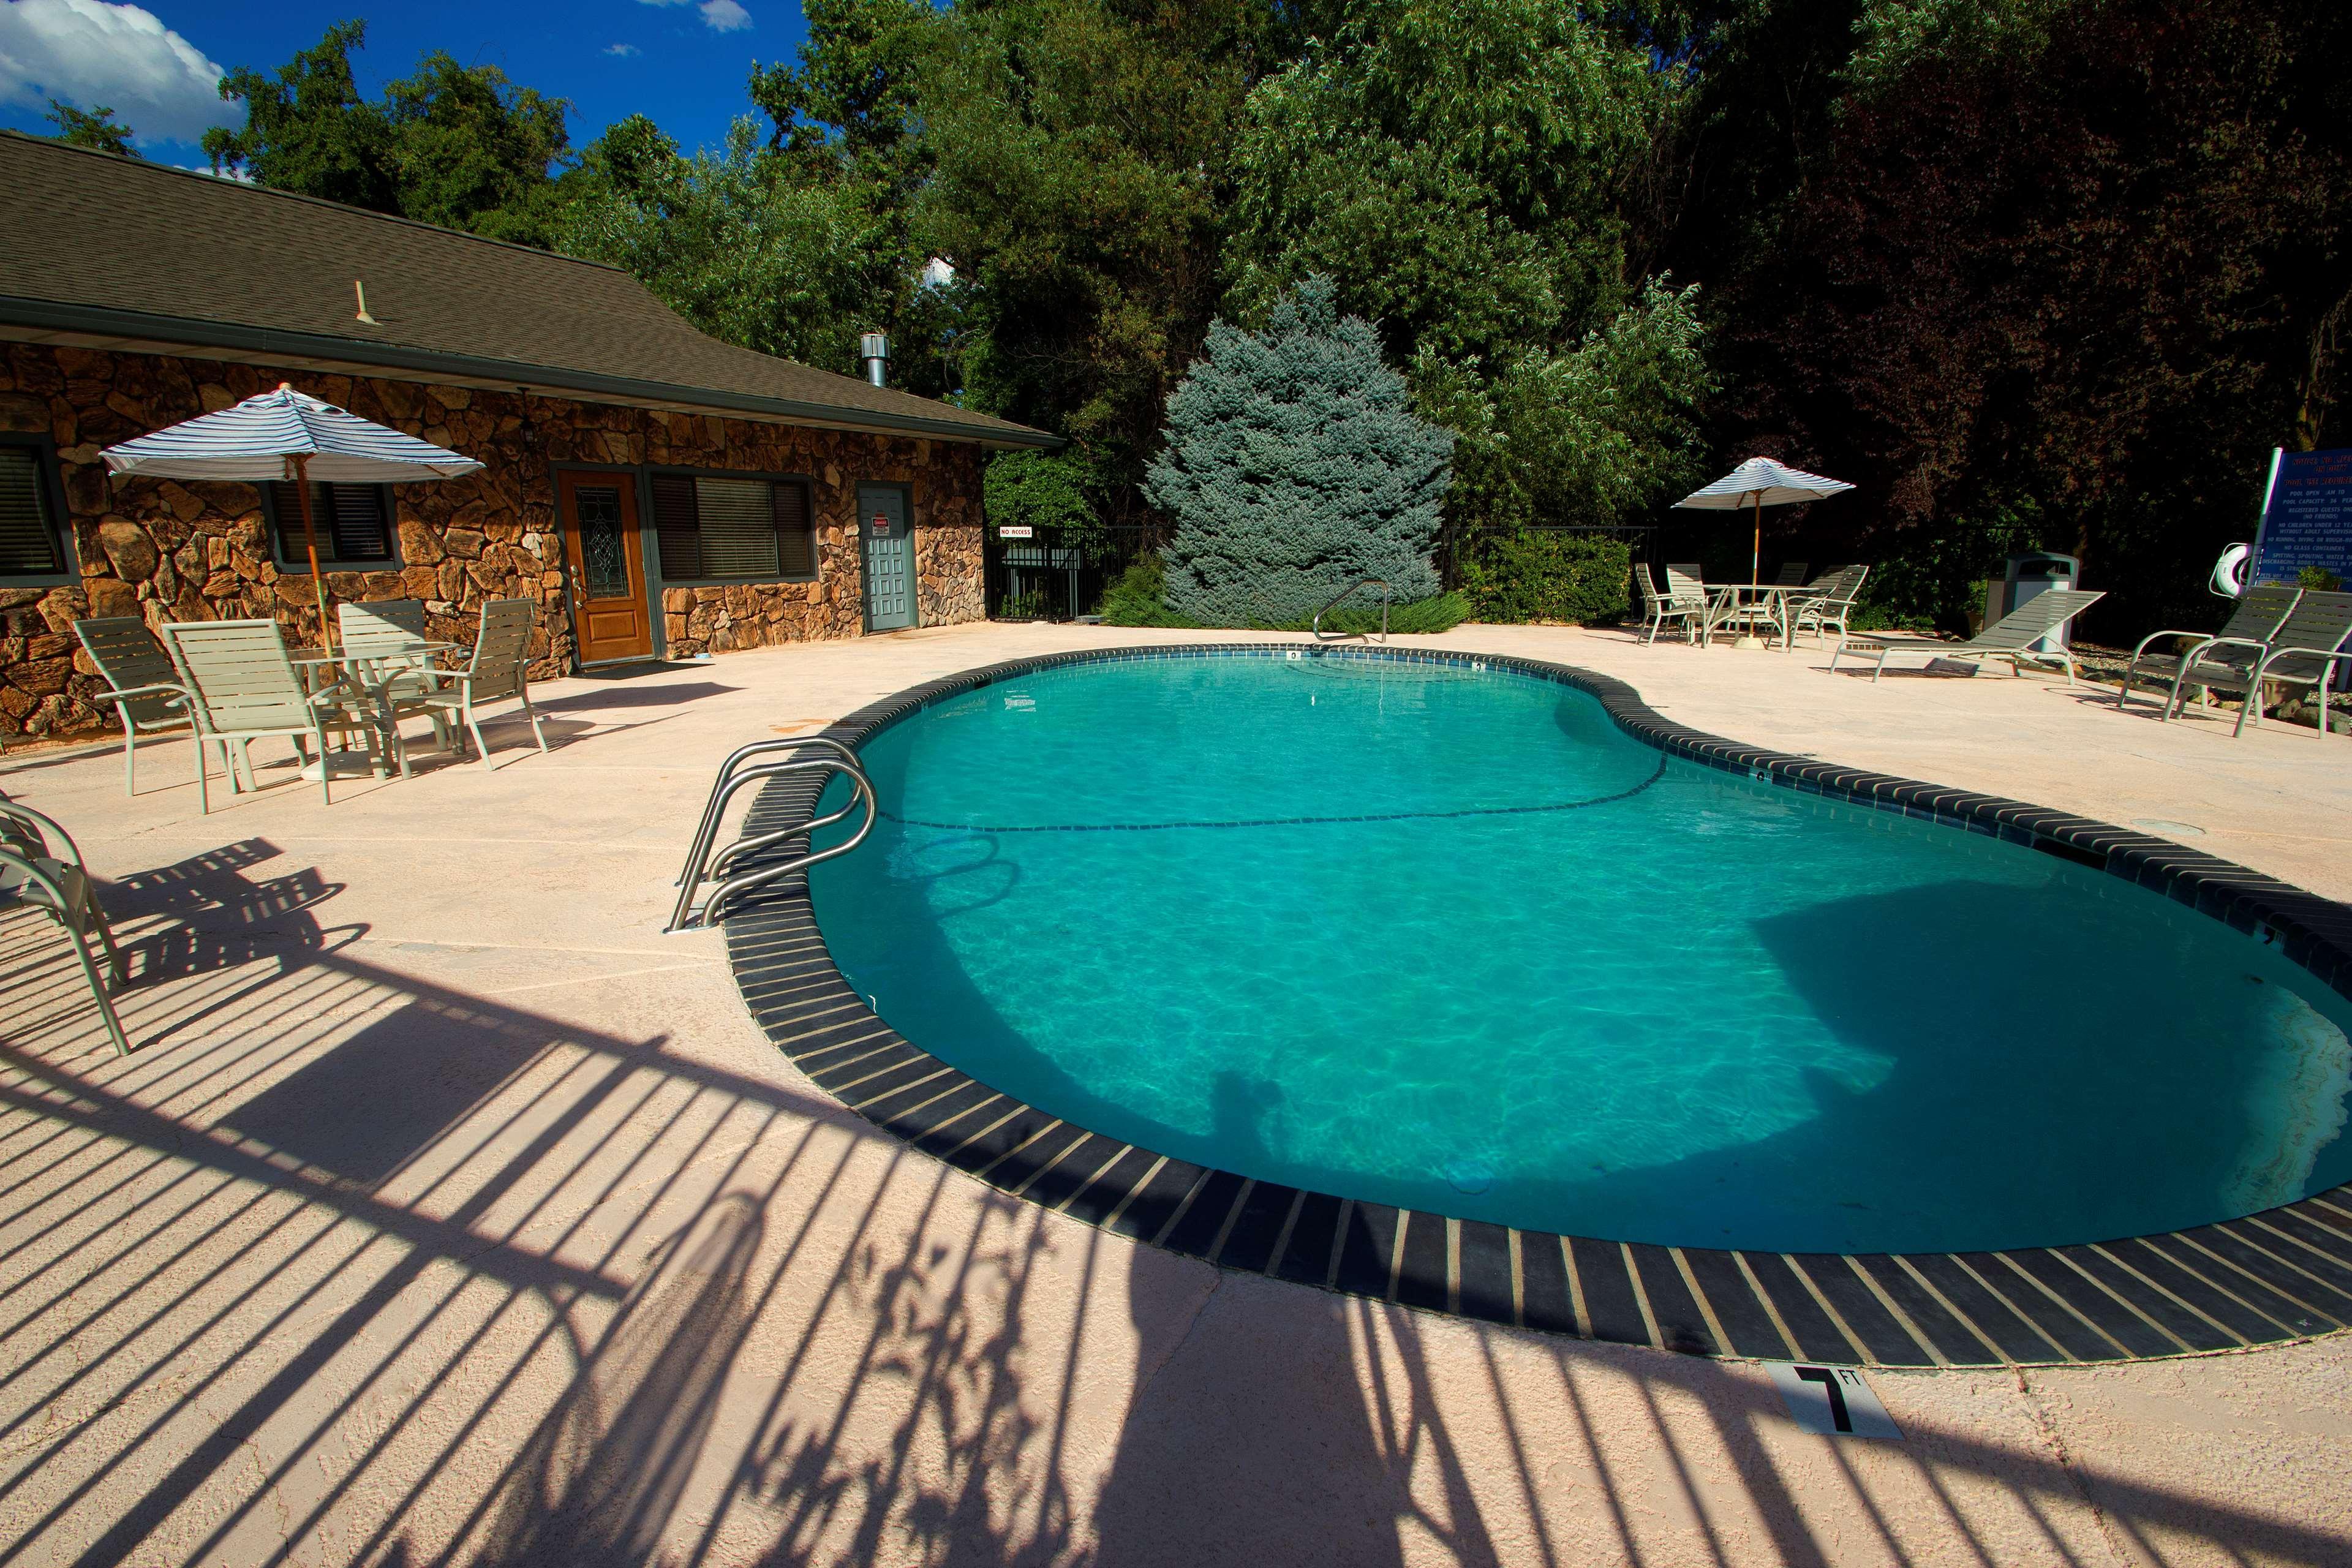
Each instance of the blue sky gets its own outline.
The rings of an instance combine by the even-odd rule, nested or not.
[[[270,70],[317,41],[330,23],[358,16],[368,23],[367,46],[356,58],[364,91],[410,71],[421,52],[442,47],[464,62],[496,64],[519,82],[572,100],[574,147],[628,113],[645,111],[687,148],[719,142],[732,118],[749,110],[743,86],[753,63],[793,58],[806,32],[798,0],[404,0],[371,7],[357,0],[152,0],[145,5],[98,0],[0,0],[0,126],[46,133],[47,99],[115,106],[151,157],[190,164],[203,162],[194,142],[207,121],[242,123],[233,106],[219,103],[210,85],[219,71],[247,65]]]

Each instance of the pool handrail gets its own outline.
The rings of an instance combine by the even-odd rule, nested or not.
[[[722,763],[690,845],[688,859],[674,885],[680,889],[665,934],[714,923],[730,894],[740,894],[792,871],[847,852],[870,834],[878,807],[873,786],[854,750],[825,735],[750,742],[730,754]],[[815,771],[840,774],[851,780],[852,800],[840,809],[766,832],[746,835],[713,855],[718,828],[733,796],[751,783]],[[777,866],[730,876],[728,871],[745,857],[846,819],[863,805],[866,820],[847,842]],[[835,754],[741,766],[748,759],[777,752],[795,752],[814,747]],[[721,885],[697,911],[692,902],[701,885],[717,878]]]

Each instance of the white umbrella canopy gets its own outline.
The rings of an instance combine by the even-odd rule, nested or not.
[[[297,489],[323,639],[332,640],[316,546],[309,483],[400,483],[463,476],[482,469],[481,462],[367,420],[283,384],[233,405],[104,449],[103,459],[115,474],[218,481],[291,481]]]
[[[1751,565],[1751,580],[1760,579],[1760,516],[1763,506],[1791,504],[1823,499],[1854,488],[1847,483],[1788,467],[1769,458],[1749,458],[1725,477],[1696,490],[1674,504],[1679,509],[1737,510],[1753,509],[1757,519]]]

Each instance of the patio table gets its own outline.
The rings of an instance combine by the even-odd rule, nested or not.
[[[411,643],[394,651],[353,652],[316,652],[290,656],[290,662],[317,690],[324,684],[320,679],[328,670],[341,668],[344,681],[375,706],[373,727],[381,734],[385,750],[400,759],[403,776],[407,776],[405,758],[397,735],[397,717],[391,700],[391,687],[402,677],[417,673],[408,661],[415,658],[457,651],[464,645],[444,641]],[[334,766],[340,772],[357,773],[362,765],[352,752],[345,751],[321,756],[316,767]],[[383,777],[381,763],[372,759],[364,765]],[[307,766],[302,776],[315,778],[319,775]],[[384,669],[380,667],[396,663],[398,668]]]
[[[1809,584],[1706,584],[1701,585],[1712,596],[1706,632],[1709,641],[1717,624],[1729,618],[1729,613],[1740,605],[1742,595],[1754,595],[1759,602],[1776,596],[1781,601],[1777,606],[1783,637],[1783,652],[1790,651],[1793,646],[1793,617],[1789,601],[1792,595],[1801,596],[1816,595],[1821,591]]]

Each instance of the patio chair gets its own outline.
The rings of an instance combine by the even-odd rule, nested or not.
[[[488,748],[478,727],[477,709],[486,703],[519,697],[543,755],[549,749],[527,687],[528,642],[535,623],[535,604],[529,599],[502,599],[485,603],[470,664],[464,671],[436,671],[445,687],[424,697],[423,705],[442,714],[462,720],[485,766],[490,765]]]
[[[138,616],[123,616],[75,620],[74,632],[110,689],[96,699],[115,705],[125,733],[124,780],[126,795],[134,795],[135,746],[140,736],[188,728],[199,750],[199,767],[203,766],[201,742],[194,740],[187,694],[170,658]]]
[[[1643,640],[1645,646],[1653,644],[1666,622],[1680,621],[1689,641],[1696,645],[1706,616],[1706,608],[1703,599],[1696,602],[1662,594],[1657,590],[1649,565],[1636,562],[1632,570],[1643,595],[1644,614],[1648,616],[1649,624]]]
[[[1783,563],[1773,582],[1775,586],[1801,586],[1807,583],[1808,562]]]
[[[62,826],[41,813],[0,796],[0,909],[30,909],[59,923],[68,937],[118,1056],[130,1054],[131,1047],[91,951],[90,939],[95,936],[102,948],[114,988],[127,984],[127,968],[77,845]]]
[[[2188,687],[2238,693],[2242,702],[2232,736],[2242,733],[2250,717],[2258,728],[2263,681],[2316,688],[2321,735],[2328,734],[2327,702],[2336,685],[2352,686],[2352,593],[2305,591],[2266,647],[2263,646],[2250,670],[2229,657],[2243,649],[2243,639],[2217,639],[2180,670],[2169,711],[2178,712]],[[2226,647],[2228,651],[2216,658],[2211,650]]]
[[[1791,595],[1792,634],[1811,629],[1819,640],[1826,643],[1826,630],[1833,626],[1843,640],[1848,634],[1848,623],[1870,569],[1867,565],[1848,565],[1819,578],[1801,594]]]
[[[2116,699],[2119,710],[2126,706],[2133,683],[2145,673],[2158,685],[2169,679],[2171,688],[2159,695],[2159,717],[2168,716],[2179,691],[2182,672],[2200,658],[2252,669],[2302,596],[2300,588],[2280,584],[2262,584],[2251,587],[2236,601],[2228,619],[2217,634],[2168,629],[2150,633],[2136,645]],[[2160,654],[2148,655],[2149,646],[2167,639],[2186,645]],[[2209,652],[2218,645],[2228,645],[2221,654]]]
[[[1997,658],[2011,660],[2013,675],[2022,676],[2022,662],[2063,664],[2070,686],[2075,684],[2075,668],[2071,652],[2062,645],[2045,651],[2033,646],[2045,637],[2053,636],[2104,595],[2101,592],[2062,590],[2042,594],[1963,643],[1909,637],[1843,636],[1826,668],[1833,673],[1839,658],[1852,650],[1861,657],[1874,649],[1877,657],[1871,681],[1877,683],[1890,653],[1925,653],[1932,658],[1978,662]]]
[[[366,670],[394,725],[402,715],[423,711],[430,717],[439,746],[446,750],[454,744],[446,714],[425,704],[425,697],[441,689],[445,673],[433,666],[431,655],[420,650],[432,640],[426,635],[424,601],[413,598],[363,603],[341,602],[336,608],[344,654],[365,660]],[[394,738],[392,748],[402,776],[409,776],[405,747]]]
[[[378,743],[372,702],[357,696],[340,679],[330,680],[316,691],[307,689],[291,663],[277,624],[269,619],[168,623],[163,633],[192,702],[198,734],[200,811],[209,811],[201,741],[212,741],[235,751],[231,769],[232,789],[252,785],[250,741],[273,735],[292,738],[298,757],[310,761],[301,742],[306,736],[318,743],[322,799],[331,804],[328,732],[363,731],[373,754]],[[236,761],[243,760],[244,782],[237,779]]]

